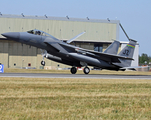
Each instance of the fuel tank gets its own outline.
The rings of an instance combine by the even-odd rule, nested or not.
[[[104,61],[100,59],[95,58],[81,54],[77,53],[69,53],[70,56],[80,61],[85,62],[88,64],[95,65],[93,66],[98,66],[102,68],[106,67],[110,67],[113,65],[111,65],[107,62]]]

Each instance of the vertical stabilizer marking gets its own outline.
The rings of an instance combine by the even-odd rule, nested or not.
[[[135,48],[135,46],[130,44],[127,44],[127,46],[134,48]]]

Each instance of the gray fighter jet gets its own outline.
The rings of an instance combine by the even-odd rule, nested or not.
[[[120,44],[119,41],[115,41],[103,52],[98,52],[91,50],[85,49],[72,45],[68,44],[70,43],[80,36],[86,32],[81,33],[73,38],[65,42],[54,37],[42,31],[38,30],[34,29],[36,30],[32,30],[25,32],[13,32],[3,33],[2,35],[11,40],[32,46],[45,50],[44,54],[42,55],[48,59],[64,64],[72,66],[71,70],[70,70],[73,75],[77,72],[77,67],[84,67],[84,73],[87,74],[91,71],[90,70],[88,66],[92,66],[96,68],[112,70],[117,70],[115,71],[121,70],[123,71],[127,69],[134,69],[131,67],[131,63],[133,59],[133,55],[135,47],[135,46],[137,42],[138,41],[132,40],[127,44],[125,48],[121,50],[121,51],[117,56],[118,49]],[[45,65],[44,59],[40,64]]]

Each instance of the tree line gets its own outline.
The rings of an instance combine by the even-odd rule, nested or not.
[[[148,54],[143,53],[142,55],[139,55],[139,64],[149,64],[150,61],[151,63],[151,56],[146,55]]]

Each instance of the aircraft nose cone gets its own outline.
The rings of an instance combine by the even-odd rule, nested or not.
[[[10,32],[6,33],[0,34],[7,38],[18,40],[20,35],[19,32]]]

